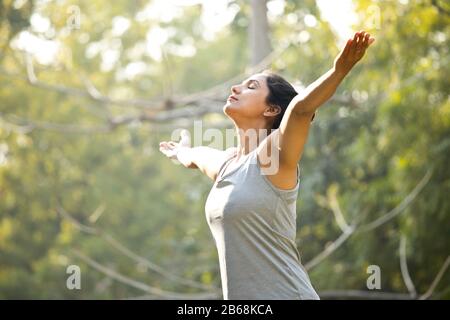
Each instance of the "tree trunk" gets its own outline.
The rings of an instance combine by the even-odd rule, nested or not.
[[[251,0],[251,13],[249,31],[250,53],[251,60],[250,62],[252,67],[257,64],[271,52],[271,46],[269,38],[269,28],[267,16],[267,0]]]

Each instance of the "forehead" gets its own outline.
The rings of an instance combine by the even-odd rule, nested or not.
[[[267,76],[266,75],[261,73],[257,73],[249,77],[242,82],[245,83],[254,80],[258,81],[261,86],[263,87],[267,87],[267,83],[266,80]]]

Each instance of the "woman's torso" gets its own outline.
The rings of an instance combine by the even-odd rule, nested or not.
[[[310,282],[308,275],[302,265],[295,241],[296,235],[296,202],[299,186],[298,180],[296,187],[290,190],[282,190],[275,187],[266,176],[261,174],[261,170],[257,160],[257,153],[255,149],[245,157],[240,165],[226,168],[231,159],[224,163],[208,196],[205,207],[207,221],[214,238],[218,251],[224,299],[319,299]]]

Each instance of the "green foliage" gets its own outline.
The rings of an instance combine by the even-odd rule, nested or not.
[[[56,130],[28,130],[9,124],[12,115],[37,121],[72,125],[103,126],[107,115],[127,115],[137,113],[132,107],[98,103],[87,97],[65,94],[33,86],[14,74],[26,75],[21,53],[4,44],[28,25],[32,10],[49,19],[56,33],[50,38],[60,41],[63,48],[51,66],[36,65],[36,75],[42,82],[84,89],[83,76],[87,76],[101,93],[117,99],[140,97],[152,99],[195,92],[214,86],[244,71],[249,59],[247,36],[249,8],[246,1],[232,1],[241,8],[232,23],[212,40],[203,39],[200,22],[201,6],[187,7],[169,23],[135,17],[146,5],[145,1],[91,1],[76,1],[82,13],[81,29],[66,32],[67,9],[75,2],[60,1],[38,6],[30,2],[13,15],[0,15],[1,54],[0,67],[0,298],[99,299],[125,298],[141,295],[140,291],[113,280],[89,266],[72,253],[75,248],[100,263],[128,277],[165,290],[192,293],[200,290],[167,278],[122,254],[101,236],[80,232],[73,223],[57,213],[61,207],[82,224],[101,230],[137,254],[160,266],[167,272],[208,285],[220,287],[216,249],[204,216],[204,205],[211,183],[198,172],[175,165],[158,153],[158,142],[171,137],[157,126],[144,123],[125,125],[105,133],[69,133]],[[339,88],[337,95],[354,102],[330,102],[321,108],[313,125],[301,164],[301,187],[298,202],[298,244],[303,263],[310,261],[341,234],[326,199],[335,194],[347,224],[357,220],[360,226],[373,221],[394,208],[414,189],[430,167],[434,172],[424,188],[401,214],[374,230],[354,234],[336,251],[310,271],[311,280],[319,292],[334,289],[366,290],[367,266],[375,264],[381,266],[383,291],[407,293],[400,270],[398,247],[402,235],[407,238],[407,258],[410,273],[419,294],[426,291],[449,254],[450,182],[449,22],[449,17],[428,1],[377,1],[381,14],[381,28],[370,29],[366,16],[373,1],[359,0],[355,2],[361,23],[353,29],[367,29],[377,39],[369,53]],[[274,60],[271,67],[293,81],[311,82],[329,68],[339,49],[328,23],[322,21],[314,1],[288,1],[283,15],[271,21],[273,48],[281,47],[283,40],[294,38],[302,31],[308,31],[310,39],[289,47]],[[145,53],[146,34],[156,26],[175,30],[162,48],[165,55],[160,61]],[[82,291],[66,289],[66,267],[71,264],[80,265],[82,272]],[[128,17],[131,26],[122,35],[115,35],[111,32],[113,17]],[[118,50],[118,59],[108,68],[102,68],[102,53],[112,47]],[[448,271],[436,289],[434,298],[450,298]],[[145,63],[146,71],[129,78],[122,76],[129,64]],[[194,56],[181,56],[172,48],[192,42],[196,51]],[[316,27],[307,27],[303,21],[308,13],[318,18]],[[11,8],[7,0],[0,5]]]

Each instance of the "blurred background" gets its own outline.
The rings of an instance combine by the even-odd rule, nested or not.
[[[329,69],[347,38],[363,28],[377,39],[366,56],[344,81],[333,98],[320,109],[314,121],[301,163],[301,179],[297,210],[297,245],[313,284],[322,299],[450,299],[450,141],[449,56],[450,4],[442,0],[393,1],[343,0],[250,1],[236,0],[124,0],[54,1],[1,0],[0,9],[0,299],[222,299],[217,252],[205,219],[204,204],[212,183],[199,172],[176,165],[160,154],[158,142],[169,139],[177,127],[193,131],[193,122],[201,120],[202,128],[233,128],[221,110],[233,84],[239,83],[253,73],[269,68],[282,75],[301,90]]]

